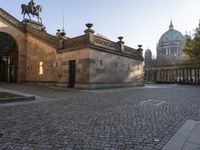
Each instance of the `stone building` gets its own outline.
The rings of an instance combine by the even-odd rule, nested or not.
[[[95,31],[92,28],[92,24],[87,24],[87,28],[82,35],[74,38],[66,37],[64,33],[58,30],[57,34],[55,36],[51,35],[44,31],[43,26],[39,23],[29,20],[25,20],[21,22],[2,9],[0,7],[0,82],[21,82],[36,83],[59,86],[91,89],[96,88],[115,87],[139,85],[143,85],[143,59],[141,46],[135,49],[125,46],[121,36],[119,37],[119,41],[115,42],[109,40],[101,37],[94,34]]]
[[[194,64],[191,64],[186,58],[187,56],[183,53],[182,49],[184,45],[185,40],[187,39],[188,35],[183,36],[182,33],[174,29],[174,27],[171,20],[168,32],[167,30],[162,36],[161,36],[157,45],[157,59],[152,59],[152,54],[150,49],[146,50],[145,55],[145,79],[149,81],[152,81],[162,83],[192,83],[199,84],[200,82],[200,76],[199,78],[200,71],[200,67]]]

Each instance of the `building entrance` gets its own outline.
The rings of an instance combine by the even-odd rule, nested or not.
[[[73,61],[69,61],[69,76],[68,87],[70,88],[74,88],[76,76],[76,64],[75,60],[71,60]]]
[[[4,82],[13,83],[17,82],[18,64],[18,47],[14,38],[10,35],[6,33],[2,32],[0,32],[0,82]]]

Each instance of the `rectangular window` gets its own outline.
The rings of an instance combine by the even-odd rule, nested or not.
[[[41,62],[39,64],[39,75],[43,75],[44,71],[44,64],[45,63]]]
[[[102,66],[103,65],[103,61],[101,59],[100,61],[100,65]]]

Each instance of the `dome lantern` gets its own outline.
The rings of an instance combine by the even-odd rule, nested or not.
[[[170,24],[169,29],[174,29],[174,27],[172,21],[173,20],[170,20]]]

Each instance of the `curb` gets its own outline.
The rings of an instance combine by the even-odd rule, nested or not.
[[[35,100],[35,96],[27,96],[25,97],[20,97],[10,98],[6,98],[0,99],[0,104],[4,103],[8,103],[19,102],[30,101],[34,101]]]

